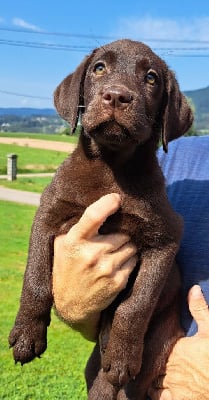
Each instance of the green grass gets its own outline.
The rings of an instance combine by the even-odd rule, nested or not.
[[[7,166],[7,154],[13,153],[18,155],[17,164],[18,173],[41,172],[54,172],[61,163],[66,157],[68,153],[56,151],[26,147],[16,146],[18,145],[14,145],[0,144],[0,174],[6,174]]]
[[[14,133],[15,132],[9,132],[5,133],[1,132],[0,135],[0,137],[22,138],[26,138],[39,139],[43,140],[56,141],[72,143],[77,143],[78,137],[79,136],[75,134],[71,136],[59,134],[42,134],[18,132]]]
[[[52,322],[48,330],[48,349],[41,358],[21,367],[19,364],[15,366],[12,356],[12,350],[8,350],[8,345],[7,338],[14,321],[18,305],[27,254],[28,240],[31,224],[36,208],[32,206],[19,205],[15,203],[1,201],[0,206],[0,280],[1,284],[0,297],[0,330],[1,374],[0,399],[13,400],[80,400],[86,399],[86,393],[83,372],[86,361],[92,348],[92,344],[83,339],[78,333],[74,332],[64,324],[52,313]]]
[[[51,181],[52,177],[17,177],[19,178],[13,181],[9,181],[1,179],[0,181],[0,185],[9,188],[33,192],[42,193],[44,189]]]

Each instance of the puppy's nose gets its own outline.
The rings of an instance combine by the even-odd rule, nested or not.
[[[124,109],[132,102],[133,98],[129,91],[126,89],[122,87],[118,86],[112,86],[110,87],[105,89],[102,94],[102,100],[104,104],[110,107]]]

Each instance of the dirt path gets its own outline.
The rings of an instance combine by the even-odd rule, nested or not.
[[[0,186],[0,200],[9,201],[20,203],[33,205],[38,206],[39,206],[40,200],[40,194],[31,192],[23,191],[7,188]]]
[[[17,145],[20,146],[30,147],[44,149],[60,151],[71,153],[75,149],[76,145],[69,143],[65,142],[61,142],[42,140],[37,139],[13,138],[6,138],[0,137],[0,143]],[[0,200],[13,201],[28,204],[32,204],[38,206],[39,204],[40,194],[29,192],[24,192],[17,190],[0,187]],[[6,178],[6,176],[0,176],[0,178]],[[30,174],[31,177],[34,174]],[[42,177],[45,174],[41,174]]]
[[[77,146],[71,143],[54,141],[42,140],[39,139],[15,138],[0,137],[0,143],[6,144],[19,145],[17,146],[30,147],[35,148],[52,150],[61,151],[69,153],[73,151],[75,148]]]

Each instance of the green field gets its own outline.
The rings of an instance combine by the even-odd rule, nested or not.
[[[68,153],[56,151],[41,149],[36,149],[28,147],[23,147],[15,145],[5,144],[0,144],[0,174],[6,174],[7,164],[7,154],[13,153],[18,155],[17,163],[18,173],[41,172],[54,172],[67,155]]]
[[[52,313],[52,322],[48,330],[48,348],[42,357],[22,367],[14,364],[12,357],[12,350],[9,350],[8,345],[7,338],[16,314],[22,284],[22,280],[27,254],[28,239],[32,220],[35,212],[35,207],[31,206],[19,205],[14,203],[0,201],[0,218],[1,222],[0,229],[0,280],[1,284],[0,299],[0,346],[1,354],[0,358],[1,372],[0,399],[17,400],[48,400],[63,399],[82,400],[86,399],[86,393],[83,372],[87,358],[92,348],[92,344],[83,339],[78,333],[74,332],[64,324]]]
[[[51,181],[52,177],[48,176],[50,177],[18,177],[18,179],[13,181],[1,180],[0,181],[0,185],[8,188],[20,190],[33,192],[42,193],[44,189]]]
[[[86,399],[86,392],[83,371],[87,360],[92,348],[92,344],[83,339],[78,333],[74,332],[60,321],[52,311],[52,321],[48,331],[48,348],[42,357],[22,367],[13,363],[12,352],[8,347],[8,335],[14,321],[18,306],[26,260],[29,234],[32,221],[36,208],[31,206],[19,205],[14,203],[0,201],[0,281],[1,285],[0,298],[0,355],[1,374],[0,399],[29,400],[48,400],[63,399],[82,400]],[[18,153],[18,173],[23,172],[31,173],[36,172],[54,172],[67,155],[67,153],[37,149],[12,145],[0,145],[0,174],[6,173],[6,157],[8,153]],[[1,180],[0,184],[12,188],[41,192],[46,185],[51,181],[51,177],[22,177],[12,182]],[[52,140],[52,135],[27,135],[27,137]],[[63,137],[53,134],[53,140],[64,139],[69,141],[69,137]],[[26,137],[25,133],[21,136],[18,132],[18,137]]]
[[[71,136],[59,134],[49,134],[23,133],[19,132],[15,133],[13,132],[9,132],[5,133],[1,132],[0,135],[0,137],[22,138],[28,138],[44,140],[55,141],[65,142],[72,143],[77,143],[78,138],[77,134],[75,134]]]

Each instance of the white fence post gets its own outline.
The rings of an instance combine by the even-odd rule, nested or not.
[[[15,154],[8,154],[7,157],[7,180],[12,181],[16,179],[17,171],[17,157],[19,157]]]

